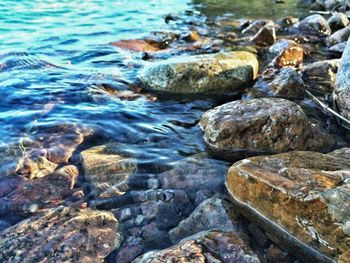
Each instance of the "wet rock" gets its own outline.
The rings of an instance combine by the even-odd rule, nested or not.
[[[0,180],[0,197],[3,197],[14,191],[16,189],[26,181],[26,178],[25,178],[21,176],[9,176]]]
[[[269,96],[277,97],[292,98],[300,98],[304,96],[304,83],[300,75],[294,68],[290,67],[286,67],[279,70],[275,70],[271,69],[266,71],[262,76],[255,84],[253,88],[261,91]]]
[[[266,26],[270,27],[274,27],[274,22],[271,20],[262,19],[258,19],[252,22],[246,27],[242,30],[242,33],[245,34],[255,34],[264,27]]]
[[[304,56],[304,51],[302,47],[294,41],[292,40],[283,39],[278,41],[273,45],[269,48],[269,54],[272,59],[273,57],[273,61],[272,63],[275,67],[280,68],[287,66],[292,66],[297,67],[303,62]]]
[[[169,233],[170,238],[174,244],[187,236],[206,230],[218,230],[226,232],[230,232],[234,230],[235,227],[231,221],[230,216],[232,219],[234,211],[223,200],[213,197],[202,202],[185,220],[181,221],[179,225],[171,230]]]
[[[290,32],[293,33],[299,33],[308,36],[325,37],[331,34],[331,30],[328,24],[326,19],[322,16],[318,14],[314,14],[307,17],[290,28]]]
[[[28,179],[32,179],[44,177],[52,173],[57,168],[57,164],[51,162],[44,157],[42,156],[36,156],[32,154],[32,156],[25,157],[20,160],[17,166],[16,170],[16,174],[24,176],[30,178]]]
[[[254,157],[237,162],[229,170],[226,184],[230,193],[241,212],[255,221],[260,220],[259,225],[263,226],[271,238],[280,245],[305,262],[332,262],[327,256],[339,262],[349,262],[349,241],[350,198],[349,171],[350,167],[348,155],[349,149],[343,149],[333,153],[325,154],[299,151],[269,156]],[[274,224],[278,225],[303,242],[302,244],[289,236]]]
[[[350,119],[350,41],[348,43],[342,57],[339,69],[338,70],[336,78],[336,84],[334,88],[333,97],[335,108],[340,114],[349,119]]]
[[[349,20],[347,16],[343,13],[335,13],[328,19],[328,23],[333,33],[345,27],[349,24]]]
[[[146,253],[133,261],[133,263],[144,263],[146,262],[151,263],[167,261],[165,262],[220,262],[229,262],[256,263],[260,262],[258,258],[245,242],[239,237],[233,233],[209,232],[205,232],[198,235],[192,236],[182,241],[178,245],[159,251],[154,251]]]
[[[17,224],[0,233],[0,261],[5,262],[91,262],[103,262],[105,257],[121,243],[121,238],[117,231],[116,227],[118,222],[111,213],[95,211],[89,209],[79,210],[63,207],[58,208],[50,210],[45,214],[37,217],[32,217]]]
[[[260,29],[252,39],[252,40],[256,45],[263,46],[269,46],[273,44],[276,40],[276,35],[274,26],[264,26],[264,27]]]
[[[122,49],[138,52],[155,52],[160,50],[161,49],[159,45],[155,43],[150,42],[145,40],[140,39],[137,39],[133,40],[123,40],[117,41],[112,43],[112,45],[118,47]]]
[[[204,93],[208,92],[223,93],[231,92],[235,93],[240,90],[243,86],[248,84],[256,77],[258,69],[258,62],[254,54],[243,52],[236,52],[180,57],[159,62],[150,63],[139,73],[139,78],[145,90],[149,90],[176,93]]]
[[[329,48],[329,51],[333,53],[336,53],[338,55],[340,54],[341,55],[344,51],[346,47],[347,42],[342,42],[338,44],[336,44],[334,45]]]
[[[294,263],[296,259],[289,254],[278,247],[276,245],[272,244],[268,249],[266,255],[267,261],[270,263],[278,263],[282,262],[287,263]]]
[[[36,213],[40,210],[55,207],[64,204],[65,198],[71,196],[74,192],[73,188],[77,181],[78,171],[76,167],[72,165],[66,166],[59,169],[53,173],[44,177],[34,180],[26,180],[20,179],[20,181],[16,183],[16,188],[8,194],[0,199],[0,216],[9,213],[13,213],[21,215],[32,214]]]
[[[112,143],[104,145],[97,146],[81,152],[81,161],[86,181],[90,183],[96,190],[96,195],[102,197],[109,197],[120,194],[119,190],[112,187],[121,183],[136,171],[136,161],[133,159],[124,157],[118,154],[118,145]]]
[[[325,151],[334,145],[334,138],[325,133],[316,125],[311,123],[304,112],[296,103],[284,99],[268,98],[263,99],[257,99],[243,100],[231,102],[215,108],[206,112],[202,117],[199,124],[204,132],[204,139],[210,150],[214,153],[226,159],[231,160],[248,155],[254,155],[265,152],[284,152],[294,150],[308,150]]]
[[[303,68],[302,73],[304,81],[308,84],[313,88],[325,92],[332,92],[335,84],[336,75],[340,62],[337,58],[333,60],[328,60],[315,62],[307,65]]]
[[[327,36],[326,43],[329,46],[333,46],[340,43],[347,41],[350,35],[350,26],[348,26],[344,28],[337,31],[328,37]]]
[[[1,220],[0,218],[0,232],[10,227],[11,225],[11,224],[4,220]]]

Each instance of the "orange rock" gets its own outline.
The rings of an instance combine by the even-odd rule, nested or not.
[[[303,62],[304,56],[304,51],[302,47],[296,46],[291,46],[282,51],[274,60],[274,65],[279,68],[281,68],[287,66],[293,66],[297,67]]]
[[[160,47],[155,43],[150,43],[147,41],[139,39],[134,39],[136,40],[122,40],[115,42],[112,43],[112,45],[118,47],[122,49],[138,52],[155,52],[160,50]]]

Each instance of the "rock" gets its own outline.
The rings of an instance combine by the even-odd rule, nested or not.
[[[346,47],[347,42],[345,41],[346,42],[342,42],[338,44],[336,44],[334,45],[329,48],[329,51],[334,53],[339,54],[341,55],[344,51]]]
[[[242,31],[243,34],[255,34],[264,27],[266,26],[270,27],[274,27],[274,22],[271,20],[262,19],[258,19],[254,21],[245,28]]]
[[[11,225],[11,224],[4,220],[1,220],[0,218],[0,232],[10,227]]]
[[[308,16],[301,21],[292,26],[289,31],[292,33],[299,33],[308,36],[325,37],[331,34],[331,30],[328,24],[326,19],[322,16],[318,14]]]
[[[276,35],[274,26],[264,26],[258,31],[252,39],[252,40],[256,45],[263,46],[269,46],[275,43],[276,39]]]
[[[54,171],[57,167],[57,164],[51,162],[44,157],[42,156],[29,156],[27,157],[23,157],[19,162],[16,169],[16,174],[24,176],[30,178],[28,179],[32,179],[44,177],[54,172]]]
[[[349,24],[349,20],[347,16],[343,13],[335,13],[328,19],[328,23],[333,33],[345,27]]]
[[[336,78],[336,84],[334,88],[333,97],[335,108],[341,115],[350,120],[350,41],[348,43],[342,57],[339,69],[338,70]]]
[[[278,263],[282,262],[287,263],[293,263],[295,262],[295,258],[290,255],[286,252],[282,250],[278,247],[276,245],[272,244],[268,249],[266,254],[267,260],[267,262],[272,263]]]
[[[349,227],[350,217],[350,165],[349,158],[350,149],[343,149],[332,153],[326,154],[298,151],[275,155],[254,157],[237,162],[229,170],[226,185],[233,200],[243,214],[264,228],[272,240],[305,262],[334,262],[328,258],[341,262],[349,262],[350,248],[348,243],[350,235]]]
[[[80,155],[86,181],[90,183],[97,192],[97,196],[104,197],[109,197],[120,194],[118,190],[112,187],[119,184],[125,180],[136,171],[136,161],[133,159],[124,157],[118,154],[118,145],[114,143],[104,145],[98,146],[82,151]]]
[[[33,214],[38,212],[39,210],[51,208],[64,204],[65,198],[71,196],[74,192],[73,188],[77,181],[78,171],[76,167],[72,165],[66,166],[59,169],[53,173],[44,177],[34,180],[24,180],[19,178],[19,182],[16,182],[16,188],[0,199],[0,216],[9,213],[13,213],[21,215]]]
[[[112,45],[118,47],[122,49],[138,52],[155,52],[160,50],[160,49],[157,45],[150,43],[149,44],[146,40],[136,39],[134,40],[122,40],[115,42],[112,43]]]
[[[202,202],[187,218],[180,222],[178,226],[169,231],[169,236],[173,243],[176,243],[187,236],[206,230],[218,230],[226,232],[230,232],[234,230],[235,227],[231,221],[230,217],[233,213],[232,208],[230,209],[228,204],[224,201],[220,199],[213,197]]]
[[[335,140],[331,136],[325,133],[316,125],[311,123],[304,112],[296,103],[284,99],[268,98],[260,99],[241,100],[228,103],[208,111],[201,117],[200,126],[204,133],[204,139],[210,150],[223,158],[230,160],[234,160],[238,157],[253,155],[260,153],[269,153],[284,152],[294,150],[308,150],[325,151],[333,146]]]
[[[326,43],[329,46],[333,46],[340,43],[347,41],[350,35],[350,26],[348,26],[344,28],[337,31],[328,37],[327,36]]]
[[[303,62],[304,56],[304,51],[302,47],[294,41],[292,40],[283,39],[278,41],[273,45],[269,48],[269,56],[273,58],[273,62],[272,63],[275,67],[280,68],[287,66],[292,66],[297,67]]]
[[[273,70],[273,69],[265,71],[265,74],[262,74],[262,77],[254,84],[253,88],[261,91],[269,96],[275,97],[294,98],[300,98],[304,96],[304,83],[300,75],[294,68],[290,67],[286,67],[279,70]]]
[[[242,239],[233,233],[223,233],[214,231],[216,232],[205,232],[195,236],[190,237],[182,241],[178,245],[159,251],[151,251],[139,257],[132,262],[135,263],[141,263],[172,262],[180,262],[187,263],[194,262],[198,263],[211,262],[226,262],[255,263],[260,262],[257,256]]]
[[[104,258],[120,245],[121,238],[116,229],[118,223],[111,213],[89,210],[91,209],[78,210],[60,206],[59,208],[50,210],[45,214],[37,217],[32,217],[17,224],[0,233],[0,261],[5,262],[100,262],[104,262]]]
[[[139,78],[145,90],[149,90],[176,93],[204,93],[208,92],[223,93],[231,92],[235,93],[248,84],[256,77],[258,70],[258,62],[256,56],[248,52],[240,51],[242,52],[234,52],[204,55],[180,57],[159,62],[154,62],[147,65],[139,74]]]
[[[332,92],[335,84],[336,75],[340,63],[340,59],[334,59],[332,60],[328,60],[315,62],[307,65],[303,68],[302,72],[303,80],[312,87],[320,91],[327,92]]]

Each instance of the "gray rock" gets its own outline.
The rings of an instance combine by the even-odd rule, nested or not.
[[[331,34],[331,30],[328,24],[326,19],[322,16],[318,14],[314,14],[307,17],[290,28],[291,33],[299,33],[303,34],[307,36],[312,36],[323,37],[327,36]]]
[[[215,108],[206,112],[202,117],[200,121],[200,126],[204,132],[204,139],[210,150],[224,158],[231,160],[236,160],[245,156],[250,156],[264,153],[283,152],[295,150],[305,150],[326,151],[334,145],[334,138],[324,132],[316,125],[310,122],[303,110],[295,103],[284,99],[268,98],[263,99],[257,99],[243,100],[231,102]]]
[[[269,55],[270,55],[273,57],[275,57],[281,54],[281,52],[282,52],[287,49],[294,46],[298,46],[298,45],[295,41],[287,39],[282,39],[280,40],[279,40],[271,46],[268,50]]]
[[[178,226],[169,231],[169,236],[173,243],[176,243],[187,236],[206,230],[219,230],[227,232],[233,231],[235,227],[231,221],[229,213],[225,207],[223,200],[216,198],[211,198],[202,202],[189,216],[189,217],[180,222]]]
[[[337,31],[328,37],[327,36],[326,43],[328,46],[332,46],[343,42],[347,41],[350,35],[350,26],[348,26],[342,29]]]
[[[347,42],[345,41],[346,42],[342,42],[338,44],[336,44],[330,47],[329,50],[330,51],[334,53],[341,54],[344,52]]]
[[[341,29],[345,27],[349,24],[349,20],[347,16],[343,13],[335,13],[328,19],[328,23],[332,31],[332,32],[336,32],[336,31]]]
[[[341,62],[336,78],[336,83],[333,94],[333,99],[336,106],[336,110],[338,110],[341,115],[349,119],[350,119],[350,41],[348,43],[342,57]]]
[[[340,63],[340,59],[334,59],[332,60],[328,60],[315,62],[305,66],[303,69],[302,73],[304,81],[308,84],[313,88],[323,92],[332,92],[335,82],[336,75]]]
[[[207,93],[205,92],[225,93],[230,92],[235,93],[240,90],[243,86],[248,84],[256,77],[258,70],[258,62],[256,56],[248,52],[241,51],[239,52],[234,52],[204,55],[180,57],[159,62],[153,62],[146,66],[139,74],[139,78],[145,90],[149,90],[176,93]]]

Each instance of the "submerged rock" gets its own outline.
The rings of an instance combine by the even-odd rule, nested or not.
[[[320,91],[328,92],[332,92],[335,84],[336,75],[340,62],[338,58],[333,60],[328,60],[315,62],[307,65],[303,68],[302,73],[304,81],[311,86],[311,87]]]
[[[25,220],[11,227],[0,233],[0,262],[16,262],[20,263],[31,262],[104,262],[104,258],[116,248],[118,247],[121,241],[121,237],[118,233],[116,228],[118,223],[112,214],[107,212],[93,211],[89,209],[79,210],[68,208],[63,206],[56,209],[49,210],[43,215]]]
[[[113,143],[109,144],[98,146],[82,151],[80,155],[81,157],[81,161],[84,172],[85,180],[97,191],[95,195],[102,197],[108,197],[120,194],[117,189],[113,188],[113,186],[120,184],[136,171],[136,161],[133,159],[124,157],[118,154],[118,148],[116,144]]]
[[[305,150],[326,151],[332,147],[334,143],[334,138],[324,132],[316,125],[311,123],[304,112],[296,103],[284,99],[268,98],[263,99],[257,99],[243,100],[231,102],[215,108],[206,112],[201,118],[200,125],[204,133],[204,139],[210,150],[224,158],[231,160],[238,156],[256,155],[260,153],[269,153],[284,152],[294,150]]]
[[[145,254],[134,260],[133,263],[180,262],[187,263],[194,262],[198,263],[213,262],[222,262],[227,263],[231,262],[250,263],[256,263],[260,262],[257,256],[245,242],[240,237],[233,233],[223,233],[214,231],[212,232],[205,232],[198,235],[192,236],[182,241],[178,245],[159,251],[152,251]]]
[[[334,88],[333,97],[335,108],[341,115],[350,120],[350,41],[348,43],[342,57],[340,65],[336,77],[336,84]]]
[[[300,98],[304,96],[304,83],[300,75],[294,68],[290,67],[286,67],[279,70],[275,70],[271,69],[264,72],[266,73],[261,75],[263,76],[257,81],[253,87],[255,89],[257,89],[269,96],[277,97],[294,98]]]
[[[247,52],[242,51],[238,52],[234,52],[204,55],[181,57],[148,64],[139,74],[139,78],[145,90],[149,90],[176,93],[205,93],[209,92],[222,93],[235,93],[241,90],[243,86],[249,84],[256,77],[258,70],[258,60],[254,54]]]
[[[306,262],[333,262],[327,256],[339,262],[349,262],[350,248],[348,243],[350,235],[349,227],[350,217],[350,174],[349,149],[343,149],[327,154],[312,152],[292,152],[270,156],[264,156],[254,157],[237,162],[229,170],[226,183],[234,202],[238,204],[245,215],[251,217],[252,221],[260,220],[260,225],[264,227],[273,240],[284,246],[293,254]],[[270,220],[304,243],[300,244],[277,227],[265,220]],[[256,213],[262,214],[263,218]]]

